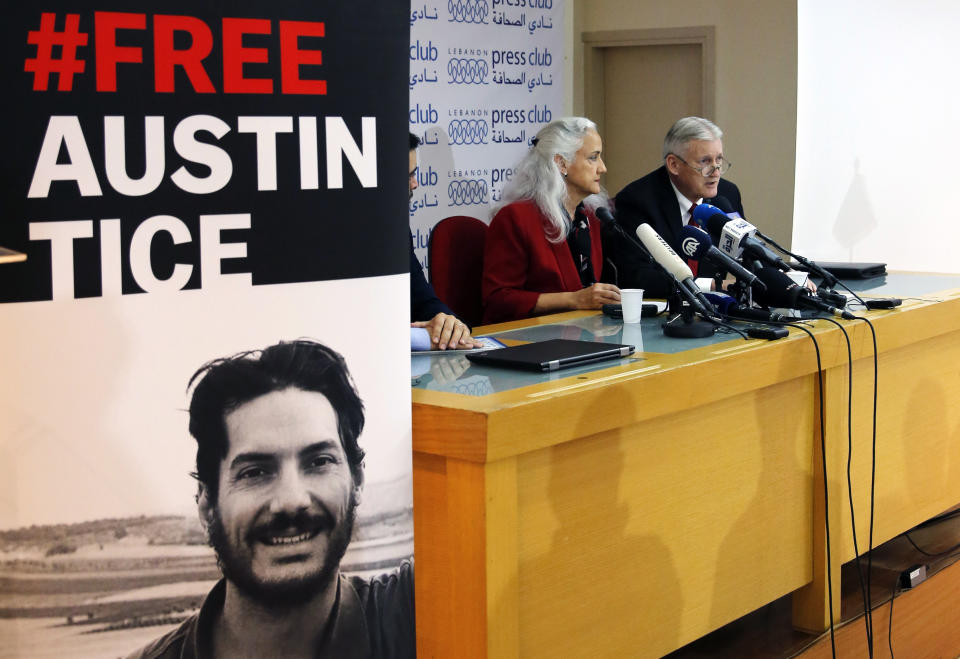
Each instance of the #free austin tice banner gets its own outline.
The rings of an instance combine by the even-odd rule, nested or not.
[[[0,265],[0,340],[3,352],[0,398],[0,641],[5,656],[121,657],[173,628],[196,609],[221,573],[199,521],[194,478],[196,443],[188,432],[189,378],[207,361],[300,338],[314,339],[343,355],[367,416],[359,442],[366,452],[362,504],[340,572],[369,575],[391,570],[412,554],[407,256],[405,210],[408,7],[371,0],[345,2],[234,3],[24,2],[6,8],[2,29],[3,155],[0,178],[0,245],[27,254],[26,262]]]
[[[516,163],[530,146],[530,141],[544,124],[563,116],[564,26],[564,0],[432,0],[412,3],[409,15],[410,28],[409,117],[410,130],[424,141],[419,154],[418,188],[408,206],[415,251],[426,268],[429,233],[438,221],[451,215],[467,215],[489,222]]]

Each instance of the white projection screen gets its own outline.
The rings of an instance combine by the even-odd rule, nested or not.
[[[812,258],[831,261],[882,261],[891,270],[960,273],[960,204],[956,201],[960,187],[960,86],[958,82],[960,3],[956,0],[872,0],[799,0],[798,5],[798,89],[795,203],[792,245],[797,252]]]

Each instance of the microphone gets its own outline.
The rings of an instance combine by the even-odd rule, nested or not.
[[[750,257],[783,271],[790,271],[790,267],[761,241],[754,237],[758,229],[742,218],[732,219],[717,208],[707,204],[701,204],[694,211],[694,217],[701,226],[705,223],[710,234],[719,249],[733,258],[738,258],[745,252]]]
[[[706,259],[721,268],[729,272],[737,279],[744,282],[749,286],[757,285],[761,287],[765,286],[763,282],[758,279],[757,275],[744,268],[741,264],[715,247],[707,233],[701,229],[689,224],[681,228],[681,249],[685,256],[693,260],[699,261]]]
[[[649,224],[643,223],[637,227],[636,232],[637,237],[652,257],[678,284],[678,288],[693,308],[704,317],[711,318],[716,316],[716,312],[695,283],[692,272],[689,268],[670,246]]]
[[[717,196],[710,200],[713,206],[717,207],[721,211],[726,214],[734,212],[733,206],[726,197],[721,195],[717,195]]]
[[[735,298],[725,293],[715,292],[704,292],[703,295],[710,302],[720,315],[725,316],[730,308],[737,306],[737,302]]]
[[[831,273],[814,262],[798,254],[793,254],[788,252],[758,231],[762,238],[766,240],[783,252],[794,257],[798,264],[795,269],[806,271],[820,277],[822,282],[822,287],[833,287],[838,283],[838,279]]]
[[[777,322],[781,323],[790,322],[794,322],[798,319],[764,309],[755,308],[744,305],[736,305],[729,308],[726,313],[727,317],[743,320],[762,322]]]
[[[723,208],[706,203],[699,204],[693,211],[691,218],[696,224],[702,228],[706,227],[709,219],[715,215],[721,215],[728,218],[724,209],[730,207],[728,202],[724,199],[720,204]],[[718,238],[719,234],[710,236],[715,240]],[[718,197],[715,201],[719,201]]]
[[[610,212],[608,208],[604,207],[598,207],[593,211],[598,219],[605,224],[611,224],[616,222],[613,216]]]
[[[617,222],[607,207],[597,207],[594,211],[595,216],[602,222],[605,228],[608,228],[632,245],[643,257],[647,261],[651,263],[657,263],[642,244],[638,242],[636,238],[627,233],[625,229]]]
[[[742,217],[734,208],[727,198],[721,195],[718,195],[710,200],[711,204],[705,204],[708,206],[712,205],[732,219],[740,218]]]
[[[825,312],[850,320],[857,318],[852,313],[832,306],[818,297],[811,295],[807,289],[796,284],[786,275],[774,268],[767,266],[760,269],[758,276],[767,286],[766,291],[758,292],[757,299],[768,306],[795,309],[803,308]]]
[[[817,296],[833,306],[844,307],[848,300],[847,296],[842,293],[828,289],[822,286],[817,289]]]
[[[770,238],[754,227],[754,234],[781,252],[794,258],[797,262],[796,269],[805,271],[820,277],[822,281],[821,286],[827,288],[835,286],[838,280],[834,275],[816,263],[802,256],[791,252],[783,248]],[[716,215],[718,211],[724,213],[731,219],[742,219],[739,213],[735,212],[727,199],[721,196],[717,196],[713,199],[715,206],[707,204],[702,204],[695,210],[693,218],[699,226],[704,226],[712,215]],[[831,301],[827,295],[828,291],[821,290],[819,294],[827,301],[842,305],[838,298]],[[773,265],[783,270],[779,265],[768,263],[768,265]],[[696,211],[702,208],[698,218]]]

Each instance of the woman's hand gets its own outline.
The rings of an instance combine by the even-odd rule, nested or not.
[[[613,284],[597,283],[574,292],[541,293],[532,311],[533,315],[581,309],[598,309],[604,304],[620,304],[620,289]]]
[[[621,300],[619,288],[615,285],[602,283],[596,283],[577,291],[574,295],[577,309],[598,309],[604,304],[619,304]]]

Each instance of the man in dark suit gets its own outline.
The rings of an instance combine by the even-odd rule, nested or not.
[[[426,279],[414,251],[411,233],[410,252],[410,299],[412,327],[424,327],[429,332],[433,349],[469,349],[479,345],[471,336],[469,326],[456,317],[451,309],[438,298],[433,288]],[[410,197],[418,186],[417,175],[417,149],[421,143],[419,137],[410,132],[408,188]]]
[[[720,178],[730,165],[723,155],[722,130],[709,120],[698,117],[686,117],[677,121],[668,131],[663,144],[663,166],[626,186],[615,197],[616,219],[631,236],[641,223],[648,223],[679,255],[681,227],[689,222],[695,204],[708,203],[717,206],[726,212],[735,211],[744,215],[740,193],[736,185]],[[603,249],[617,268],[618,285],[622,288],[643,288],[647,297],[668,297],[673,288],[673,280],[655,265],[645,261],[633,246],[611,233],[606,236]],[[716,271],[703,264],[698,276],[710,276]]]

